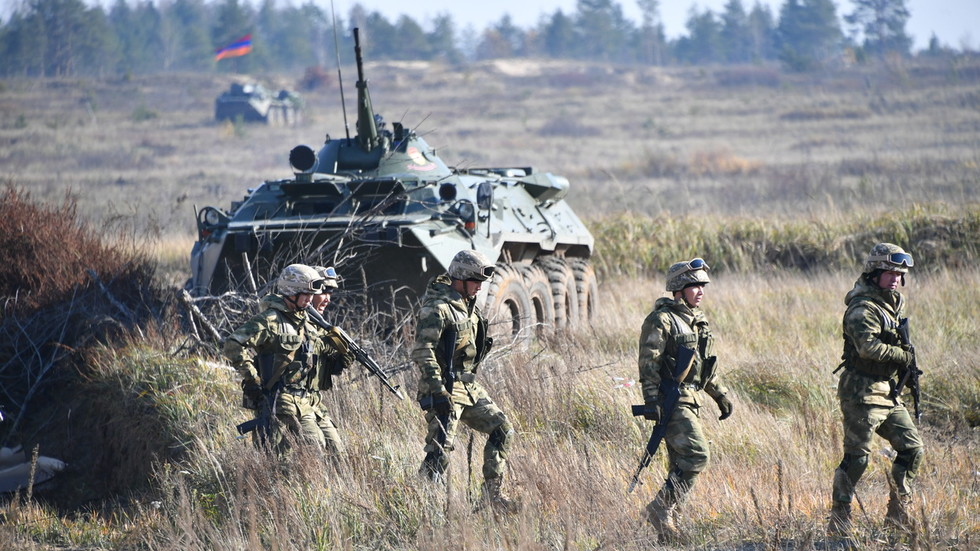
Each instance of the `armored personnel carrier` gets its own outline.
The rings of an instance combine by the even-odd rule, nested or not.
[[[530,167],[449,168],[424,139],[398,121],[389,126],[374,111],[363,69],[358,31],[354,30],[358,82],[356,136],[326,140],[318,151],[301,144],[288,153],[293,176],[264,182],[226,210],[208,206],[197,211],[198,238],[191,253],[190,293],[197,296],[212,296],[231,290],[262,291],[284,265],[294,262],[335,266],[342,277],[344,292],[360,293],[397,309],[414,308],[432,277],[445,272],[453,256],[461,249],[477,249],[498,263],[495,277],[483,287],[484,308],[498,335],[517,334],[541,327],[561,328],[591,320],[596,310],[597,280],[589,261],[595,240],[564,199],[570,187],[567,178]]]
[[[215,101],[215,118],[219,121],[240,119],[245,122],[262,122],[274,126],[283,126],[294,125],[299,122],[302,105],[302,101],[299,95],[288,90],[282,90],[274,94],[258,83],[232,83],[229,89],[218,96]]]

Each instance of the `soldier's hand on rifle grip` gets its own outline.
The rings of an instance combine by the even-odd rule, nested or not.
[[[661,408],[658,402],[654,401],[647,401],[644,405],[643,416],[645,419],[659,423],[661,418]]]
[[[243,379],[241,383],[243,394],[243,406],[247,409],[257,409],[263,398],[263,392],[257,381],[250,379]]]
[[[723,394],[715,398],[717,404],[721,413],[719,420],[724,420],[731,416],[733,409],[733,405],[731,401],[727,398],[727,395]]]
[[[452,402],[451,397],[448,392],[444,391],[432,394],[432,408],[437,416],[448,416],[452,410]]]

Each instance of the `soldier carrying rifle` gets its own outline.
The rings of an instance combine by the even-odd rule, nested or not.
[[[283,458],[288,452],[292,438],[299,438],[338,453],[342,450],[336,428],[323,411],[320,390],[329,388],[330,376],[339,372],[351,364],[353,358],[332,339],[324,338],[319,328],[309,319],[307,310],[316,295],[320,295],[328,286],[336,288],[336,281],[328,281],[310,266],[293,264],[283,269],[276,283],[276,292],[263,298],[260,305],[261,311],[232,333],[224,342],[224,354],[242,376],[243,407],[260,411],[258,419],[239,425],[239,432],[257,431],[258,441],[269,445]]]
[[[507,496],[501,489],[507,469],[507,458],[515,433],[511,422],[476,379],[477,369],[492,345],[492,339],[487,336],[487,321],[476,303],[482,284],[494,277],[494,263],[477,251],[463,250],[456,254],[449,266],[447,274],[439,275],[430,282],[419,313],[412,359],[420,370],[418,401],[425,413],[427,428],[425,455],[420,470],[421,475],[432,480],[440,481],[449,464],[449,454],[460,422],[488,436],[483,451],[483,504],[489,504],[495,512],[511,513],[519,510],[519,502]]]
[[[851,531],[851,504],[856,485],[867,467],[873,435],[877,434],[887,439],[897,454],[893,461],[886,521],[901,529],[910,530],[914,527],[909,514],[913,483],[921,463],[923,444],[913,420],[900,397],[902,382],[910,387],[914,398],[918,396],[918,373],[914,352],[908,339],[905,297],[897,290],[913,264],[913,257],[895,244],[879,243],[872,248],[866,260],[863,272],[845,298],[846,311],[843,317],[843,361],[835,371],[841,371],[838,387],[838,395],[843,418],[843,459],[834,473],[831,510],[828,531],[832,536],[848,536]]]
[[[721,384],[716,371],[716,357],[713,350],[714,341],[704,314],[700,307],[709,280],[707,263],[699,257],[688,261],[675,263],[667,270],[666,289],[672,296],[659,298],[643,323],[639,343],[638,365],[644,401],[644,406],[634,413],[656,422],[657,426],[631,487],[637,483],[638,477],[662,439],[666,444],[669,461],[668,477],[654,500],[646,507],[647,517],[664,543],[682,543],[683,539],[675,524],[675,509],[682,503],[709,460],[708,442],[702,430],[700,408],[702,400],[698,391],[703,390],[717,402],[723,420],[731,415],[734,406],[727,396],[728,389]]]

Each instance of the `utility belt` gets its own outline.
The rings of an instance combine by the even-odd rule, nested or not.
[[[891,371],[887,374],[880,373],[874,373],[860,369],[847,363],[842,363],[841,366],[847,370],[867,378],[873,379],[876,382],[892,380],[896,375],[895,371]]]
[[[693,384],[689,383],[678,383],[678,389],[681,390],[699,391],[703,389],[703,386]]]

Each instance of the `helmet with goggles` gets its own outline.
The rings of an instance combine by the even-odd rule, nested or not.
[[[704,285],[710,282],[707,272],[710,268],[702,258],[695,258],[691,260],[674,263],[668,269],[666,275],[666,290],[671,292],[680,291],[686,287],[692,285]]]
[[[339,277],[334,267],[330,266],[329,267],[315,266],[313,268],[320,276],[324,281],[324,289],[325,293],[329,289],[334,289],[339,288]]]
[[[864,270],[863,274],[869,274],[877,270],[898,272],[903,274],[908,273],[908,269],[914,265],[913,257],[897,245],[889,243],[878,243],[871,250],[865,262]]]
[[[448,273],[451,278],[459,280],[470,281],[487,281],[494,275],[495,267],[494,263],[481,253],[474,250],[462,250],[455,255],[448,268]]]
[[[301,264],[291,264],[283,269],[276,283],[277,292],[281,295],[286,296],[291,296],[299,294],[319,294],[323,292],[325,281],[323,277],[313,268],[309,266]]]

